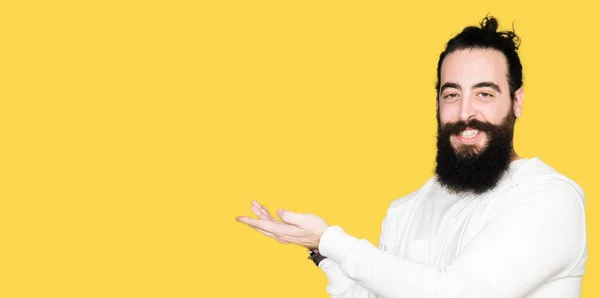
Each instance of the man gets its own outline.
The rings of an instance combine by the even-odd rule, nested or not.
[[[328,226],[324,220],[312,214],[298,214],[282,210],[277,211],[280,221],[269,214],[268,210],[253,200],[251,209],[259,219],[238,216],[237,220],[282,243],[291,243],[307,247],[313,258],[330,280],[326,290],[331,296],[340,298],[403,297],[417,298],[434,297],[488,298],[493,297],[553,297],[570,298],[579,297],[587,250],[583,191],[575,182],[557,172],[537,158],[520,158],[513,148],[514,121],[521,115],[524,96],[522,88],[522,68],[517,51],[520,39],[512,32],[499,32],[497,19],[487,16],[478,27],[468,27],[449,41],[439,59],[437,73],[437,112],[438,128],[436,174],[419,189],[392,203],[383,222],[379,247],[347,234],[338,226]]]

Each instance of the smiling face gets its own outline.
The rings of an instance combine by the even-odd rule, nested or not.
[[[472,50],[459,50],[447,55],[442,64],[440,75],[440,92],[438,96],[439,120],[442,126],[459,122],[467,123],[473,120],[498,126],[511,113],[518,118],[521,113],[521,100],[515,101],[515,105],[511,104],[511,95],[509,89],[507,74],[507,64],[504,56],[500,51],[484,49],[474,49]],[[490,137],[486,133],[469,126],[461,132],[451,135],[450,140],[453,148],[458,152],[466,150],[473,150],[480,152],[486,147]],[[522,98],[522,91],[518,90],[517,95]]]
[[[508,80],[506,59],[500,51],[485,49],[471,49],[469,50],[458,50],[448,54],[443,61],[440,73],[440,91],[438,95],[438,147],[436,173],[440,182],[450,190],[458,192],[471,191],[477,193],[482,193],[496,186],[501,176],[508,168],[511,160],[516,158],[512,144],[515,119],[521,115],[523,95],[522,89],[517,90],[511,99]]]

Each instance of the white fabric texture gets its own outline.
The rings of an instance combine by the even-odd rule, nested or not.
[[[344,298],[406,297],[411,298],[467,298],[520,297],[543,298],[555,297],[568,298],[580,297],[581,280],[587,258],[587,249],[583,191],[577,183],[556,171],[537,158],[513,160],[509,169],[495,188],[481,195],[457,195],[448,193],[433,177],[418,190],[392,202],[383,223],[378,247],[363,239],[359,239],[347,234],[338,226],[329,227],[322,236],[319,246],[321,254],[328,257],[318,265],[328,277],[327,291],[331,297]]]

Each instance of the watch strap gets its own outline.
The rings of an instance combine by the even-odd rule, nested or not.
[[[309,249],[309,254],[310,254],[308,258],[312,260],[316,266],[319,266],[320,262],[325,259],[327,258],[319,253],[318,249]]]

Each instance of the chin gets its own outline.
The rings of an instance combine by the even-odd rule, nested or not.
[[[478,154],[485,150],[487,147],[487,141],[485,140],[481,140],[480,142],[473,144],[464,144],[459,141],[460,140],[454,139],[456,140],[451,140],[452,147],[454,150],[455,154],[459,155],[459,156],[467,154],[468,155]]]

